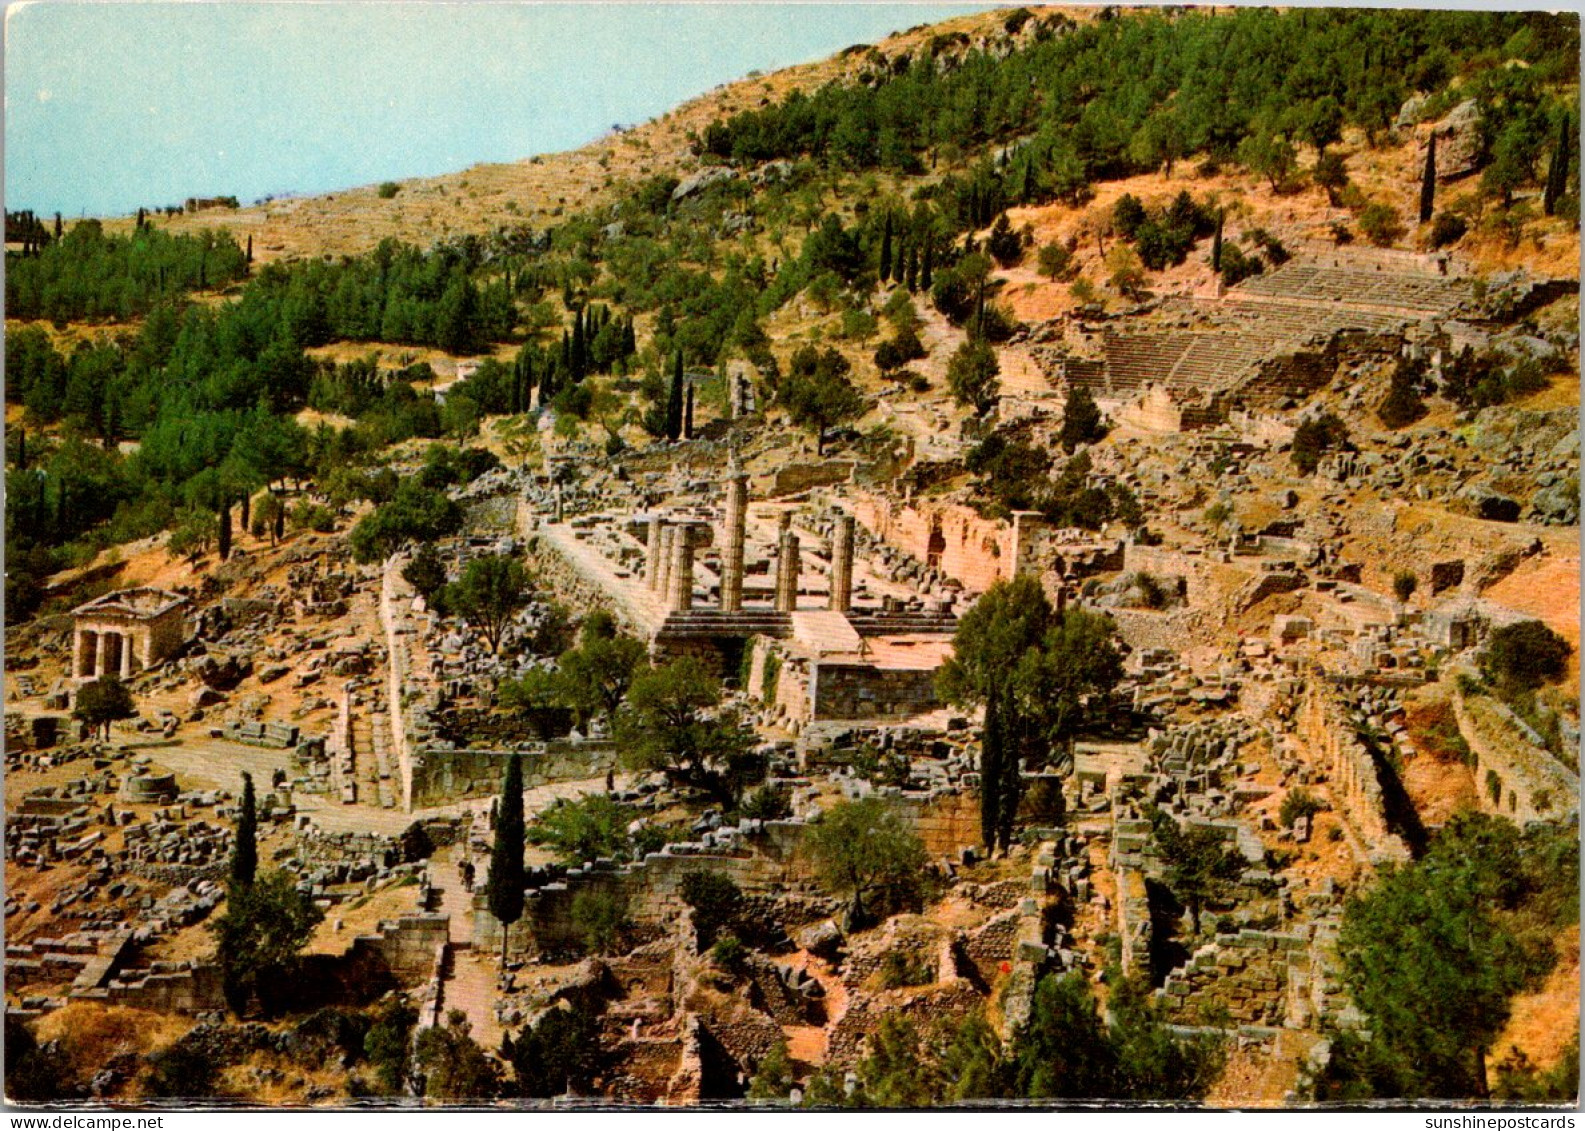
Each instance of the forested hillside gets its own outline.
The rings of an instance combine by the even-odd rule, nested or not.
[[[41,576],[100,547],[185,522],[209,522],[227,500],[289,477],[319,478],[350,463],[379,463],[389,442],[475,430],[481,416],[524,411],[537,385],[567,424],[602,427],[609,450],[675,434],[674,370],[717,370],[730,358],[747,358],[791,421],[820,431],[863,414],[849,374],[855,358],[901,380],[922,350],[913,298],[927,300],[971,336],[994,344],[1017,328],[993,274],[1035,250],[1005,220],[1007,207],[1051,201],[1080,205],[1105,181],[1192,160],[1209,175],[1231,167],[1295,188],[1306,181],[1300,150],[1318,154],[1309,176],[1347,197],[1348,173],[1325,152],[1349,130],[1382,141],[1403,102],[1419,93],[1421,121],[1471,97],[1481,106],[1480,192],[1506,214],[1515,192],[1546,185],[1548,211],[1577,216],[1577,153],[1558,141],[1574,130],[1577,24],[1537,13],[1338,11],[1108,12],[1085,22],[1024,10],[985,17],[983,35],[935,34],[914,50],[849,52],[849,78],[714,121],[696,139],[702,159],[728,161],[753,175],[657,176],[628,185],[610,211],[570,214],[541,231],[500,216],[489,232],[438,239],[428,250],[388,241],[364,256],[250,266],[251,244],[213,233],[169,235],[155,214],[121,237],[88,220],[55,232],[34,218],[12,217],[23,246],[7,253],[10,617],[35,608]],[[328,362],[309,352],[336,341],[434,348],[455,355],[497,354],[442,407],[430,394],[431,371]],[[1209,204],[1184,195],[1172,211],[1119,218],[1114,230],[1137,248],[1145,271],[1170,268],[1215,227]],[[780,360],[765,327],[795,298],[828,320],[836,351]],[[979,458],[999,499],[1019,503],[1021,451],[986,450]],[[976,404],[995,386],[994,365],[971,351],[955,359],[954,391]],[[354,418],[355,427],[307,432],[293,417],[305,407]],[[99,326],[69,349],[34,319]],[[1070,277],[1077,246],[1040,249],[1053,278]],[[881,311],[869,298],[885,282],[903,284]],[[1372,202],[1355,192],[1363,229]],[[1509,227],[1535,212],[1514,205]]]

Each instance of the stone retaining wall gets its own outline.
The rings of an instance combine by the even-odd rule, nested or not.
[[[603,775],[615,765],[615,745],[604,741],[554,741],[529,751],[420,749],[412,755],[411,806],[423,808],[442,805],[464,799],[494,796],[500,791],[507,756],[516,754],[521,758],[525,789],[563,782],[585,780]]]
[[[881,669],[868,664],[815,661],[810,678],[813,694],[812,717],[817,720],[850,720],[907,717],[932,711],[940,704],[935,692],[935,669]]]
[[[1521,824],[1533,820],[1560,820],[1579,810],[1579,778],[1537,742],[1535,734],[1503,704],[1485,695],[1469,696],[1455,686],[1453,703],[1458,726],[1475,759],[1473,771],[1480,809],[1503,816]]]
[[[1342,815],[1363,840],[1372,862],[1407,861],[1411,855],[1405,842],[1388,828],[1383,794],[1374,757],[1358,737],[1347,710],[1323,680],[1310,680],[1295,718],[1297,746],[1301,757],[1324,773]]]
[[[1169,1022],[1188,1025],[1306,1025],[1312,1016],[1304,994],[1291,991],[1308,984],[1311,961],[1311,941],[1307,936],[1246,929],[1200,947],[1186,964],[1170,973],[1158,994],[1167,1006]]]

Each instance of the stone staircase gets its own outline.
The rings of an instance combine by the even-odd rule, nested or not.
[[[381,807],[389,809],[397,806],[397,788],[395,783],[389,713],[381,697],[371,706],[368,716],[371,752],[375,775],[375,794]]]

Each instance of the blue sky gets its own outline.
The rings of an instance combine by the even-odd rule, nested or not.
[[[698,93],[748,73],[820,58],[851,43],[876,41],[888,32],[986,7],[980,3],[767,4],[425,3],[86,3],[43,1],[10,8],[6,26],[5,207],[102,216],[178,202],[190,195],[235,195],[245,203],[267,194],[313,192],[458,169],[581,146],[616,124],[635,125]]]

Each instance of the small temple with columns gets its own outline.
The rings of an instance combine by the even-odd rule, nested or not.
[[[159,664],[180,649],[185,637],[185,617],[189,602],[179,594],[155,588],[144,587],[122,590],[102,596],[73,609],[72,679],[77,685],[108,677],[124,680]]]

